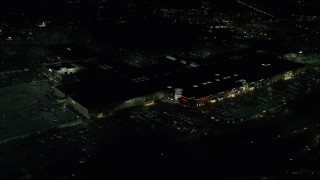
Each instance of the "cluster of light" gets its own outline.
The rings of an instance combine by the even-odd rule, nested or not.
[[[42,23],[37,26],[41,28],[42,28],[46,27],[46,23],[44,22],[42,22]]]
[[[223,77],[224,80],[229,79],[232,77],[230,76],[227,76]]]
[[[168,55],[165,57],[170,60],[175,61],[177,60],[175,57]]]
[[[210,81],[202,83],[204,85],[213,84],[211,83],[213,82]]]
[[[97,114],[97,118],[100,119],[105,117],[106,116],[102,113],[98,113],[100,114]]]
[[[272,64],[261,64],[262,66],[267,67],[271,65]]]
[[[210,103],[215,103],[216,102],[215,98],[214,100],[210,100]]]
[[[150,106],[154,105],[154,101],[149,101],[151,102],[147,102],[146,101],[145,106]]]
[[[174,98],[175,102],[178,102],[178,99],[182,97],[182,95],[183,89],[179,88],[175,88],[175,93]]]
[[[290,72],[287,72],[284,76],[284,80],[289,80],[293,78],[293,74],[290,70]]]

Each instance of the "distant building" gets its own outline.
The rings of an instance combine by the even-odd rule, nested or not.
[[[120,63],[99,59],[93,62],[85,60],[77,62],[83,66],[86,70],[78,73],[79,81],[75,81],[55,86],[54,91],[56,96],[84,116],[88,118],[97,118],[111,115],[115,112],[128,108],[139,106],[148,106],[164,98],[169,99],[174,103],[178,103],[188,106],[202,106],[207,104],[214,103],[225,98],[230,98],[257,88],[263,87],[269,84],[282,79],[287,80],[300,73],[304,72],[305,66],[297,63],[276,58],[266,54],[259,54],[251,56],[225,60],[218,63],[215,59],[190,59],[172,56],[168,56],[158,59],[159,64],[146,66],[142,68],[132,68]],[[73,66],[58,68],[55,71],[63,74],[74,71]]]
[[[97,118],[111,115],[115,112],[125,109],[137,106],[146,106],[151,105],[157,101],[166,97],[168,97],[168,93],[166,90],[160,91],[162,90],[157,91],[152,89],[149,90],[148,86],[140,87],[135,86],[129,83],[127,87],[123,87],[124,84],[120,83],[115,83],[100,85],[99,84],[78,82],[78,83],[56,86],[54,89],[55,95],[61,99],[66,99],[66,102],[73,107],[73,109],[77,111],[84,116],[88,118]]]
[[[201,106],[219,101],[225,98],[235,97],[236,96],[258,88],[264,87],[279,80],[288,80],[305,71],[305,66],[293,62],[272,58],[269,59],[256,59],[248,60],[244,59],[236,60],[220,64],[217,64],[212,73],[207,74],[207,78],[202,81],[195,82],[183,88],[181,88],[183,92],[181,97],[179,100],[180,103],[188,106]]]

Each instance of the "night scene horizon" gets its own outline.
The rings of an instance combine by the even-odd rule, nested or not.
[[[320,179],[320,28],[320,2],[313,0],[33,0],[27,1],[1,0],[0,8],[0,180],[13,179],[217,179]]]

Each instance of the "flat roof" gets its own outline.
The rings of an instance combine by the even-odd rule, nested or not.
[[[183,94],[186,97],[190,97],[201,98],[209,95],[213,95],[233,88],[241,86],[240,80],[245,80],[250,83],[251,82],[255,82],[264,79],[272,78],[273,76],[292,70],[294,70],[305,66],[304,65],[289,61],[280,59],[268,54],[258,54],[234,60],[227,60],[227,61],[215,64],[209,64],[194,68],[188,73],[183,73],[176,79],[176,83],[178,87],[184,89]]]
[[[87,81],[76,82],[69,84],[62,85],[55,87],[64,92],[70,97],[85,107],[91,109],[102,107],[111,104],[117,103],[128,100],[133,98],[146,95],[151,94],[162,89],[162,88],[158,86],[153,82],[149,81],[149,82],[136,83],[123,79],[122,78],[120,82],[119,79],[111,79],[107,81],[100,79],[99,80]]]
[[[199,60],[199,66],[191,66],[180,62],[179,57],[176,61],[168,60],[162,60],[160,64],[147,66],[140,68],[131,68],[117,64],[107,63],[90,65],[89,71],[82,75],[81,82],[74,83],[58,86],[57,88],[64,92],[76,101],[88,108],[95,108],[127,100],[132,98],[150,94],[157,91],[166,90],[168,86],[175,88],[183,88],[183,96],[188,97],[202,98],[209,95],[213,95],[240,86],[239,80],[245,79],[248,82],[254,82],[259,80],[273,77],[275,75],[299,68],[305,66],[289,61],[280,59],[271,55],[265,54],[256,54],[235,59],[228,59],[219,63],[214,59]]]

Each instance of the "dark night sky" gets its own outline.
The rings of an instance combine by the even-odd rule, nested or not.
[[[32,0],[28,1],[12,0],[2,0],[0,3],[1,4],[0,8],[1,10],[0,14],[4,15],[9,13],[16,12],[30,14],[51,14],[53,15],[58,14],[64,8],[67,1],[63,0]],[[245,2],[249,2],[257,5],[264,8],[272,10],[280,10],[285,13],[290,12],[310,12],[317,13],[320,6],[320,2],[313,0],[270,0],[266,1],[264,0],[242,0]],[[177,8],[196,8],[200,6],[200,0],[174,0],[176,1],[168,0],[147,0],[149,1],[141,0],[107,0],[103,3],[112,8],[121,5],[125,5],[129,3],[134,3],[136,8],[148,8],[153,5],[157,6]],[[211,2],[213,7],[223,7],[227,9],[237,0],[205,0]]]

